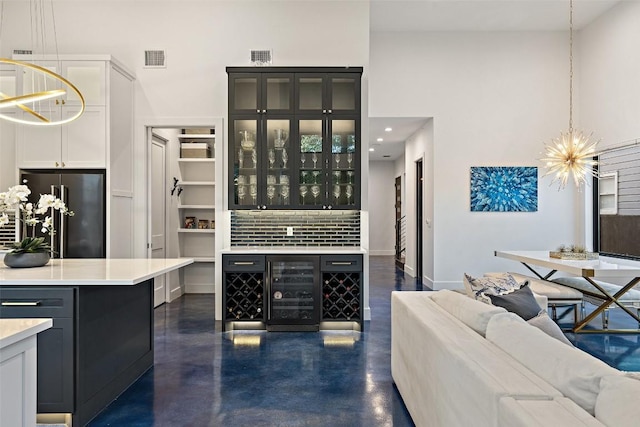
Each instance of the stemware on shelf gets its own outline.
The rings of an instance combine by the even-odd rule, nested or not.
[[[244,157],[244,153],[242,148],[239,149],[238,158],[239,168],[243,168]]]
[[[336,153],[334,157],[335,157],[336,167],[337,168],[339,168],[340,158],[340,154],[338,153]]]
[[[253,168],[256,168],[257,166],[257,151],[254,149],[253,149],[251,154],[251,158],[253,162]]]
[[[287,152],[285,148],[282,148],[282,153],[281,155],[283,164],[283,168],[286,168],[287,166],[288,156]]]
[[[311,192],[314,198],[314,203],[316,202],[317,198],[320,193],[320,186],[316,185],[313,185],[311,188]]]
[[[348,183],[352,184],[356,183],[354,181],[354,171],[350,171],[352,170],[348,171],[347,170],[347,174],[348,180],[347,178]]]
[[[300,194],[302,199],[302,203],[304,204],[306,193],[307,195],[308,189],[306,185],[301,185],[300,188]]]
[[[285,184],[281,184],[280,189],[280,193],[283,199],[283,205],[288,200],[289,194],[289,185]]]
[[[244,198],[246,194],[246,192],[245,185],[240,183],[239,182],[237,191],[238,193],[238,199],[240,203],[241,203]]]
[[[351,185],[347,185],[345,191],[345,193],[347,197],[347,203],[349,203],[351,202],[351,198],[353,194],[353,188]]]
[[[306,160],[306,157],[304,153],[301,154],[301,159],[300,159],[302,167],[303,168],[304,168]]]
[[[315,170],[312,172],[314,179],[313,177],[313,182],[317,184],[318,183],[318,176],[320,175],[320,171],[319,170]]]
[[[351,168],[351,164],[353,160],[353,155],[350,151],[348,154],[347,152],[347,157],[348,167]]]
[[[255,184],[250,184],[250,194],[253,200],[253,203],[256,204],[257,198],[257,185]]]
[[[317,163],[318,159],[316,152],[313,152],[312,156],[313,168],[315,169],[317,167]]]
[[[336,184],[333,187],[333,194],[335,198],[337,204],[340,197],[341,191],[340,185]]]
[[[271,205],[272,201],[272,200],[275,195],[275,186],[273,185],[268,185],[267,188],[267,196]]]
[[[309,172],[307,171],[301,171],[301,183],[308,183],[308,178]]]
[[[275,159],[275,150],[273,149],[269,149],[268,154],[268,160],[270,165],[270,169],[274,167]]]
[[[340,171],[334,171],[333,174],[334,178],[334,182],[336,183],[340,183],[341,181],[341,175]]]

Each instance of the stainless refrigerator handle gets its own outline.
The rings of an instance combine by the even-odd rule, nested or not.
[[[59,214],[60,222],[60,235],[59,239],[60,245],[59,249],[60,257],[62,260],[64,257],[65,221],[64,214],[61,210]],[[60,198],[62,202],[66,204],[66,186],[61,184]]]

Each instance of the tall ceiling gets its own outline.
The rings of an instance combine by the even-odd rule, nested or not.
[[[429,31],[567,31],[569,26],[569,0],[371,0],[370,9],[370,32]],[[369,119],[369,145],[376,150],[369,153],[369,160],[396,160],[404,151],[404,141],[426,123],[426,118],[373,117]],[[592,22],[620,1],[640,1],[640,0],[574,0],[573,11],[574,28],[578,30]],[[393,127],[393,132],[385,132],[384,127]],[[383,137],[382,143],[376,140]]]

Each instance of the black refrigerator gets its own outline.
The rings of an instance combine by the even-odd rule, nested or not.
[[[29,200],[36,204],[41,194],[53,194],[60,198],[74,214],[74,216],[61,215],[56,211],[53,219],[56,232],[53,236],[45,235],[50,242],[54,252],[53,256],[57,258],[106,258],[106,201],[105,170],[77,170],[61,172],[60,170],[22,170],[20,183],[28,186],[31,191]]]

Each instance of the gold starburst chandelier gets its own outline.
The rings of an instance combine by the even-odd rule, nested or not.
[[[544,176],[555,174],[552,183],[559,181],[559,189],[564,189],[571,175],[575,184],[579,189],[582,184],[588,184],[587,176],[597,177],[597,172],[594,167],[598,162],[593,158],[597,155],[596,148],[599,141],[591,141],[592,134],[586,135],[582,132],[573,129],[573,0],[570,0],[570,7],[569,22],[570,26],[569,47],[569,128],[567,132],[561,132],[560,137],[553,139],[551,143],[545,144],[545,157],[541,159],[545,164],[548,171]]]

